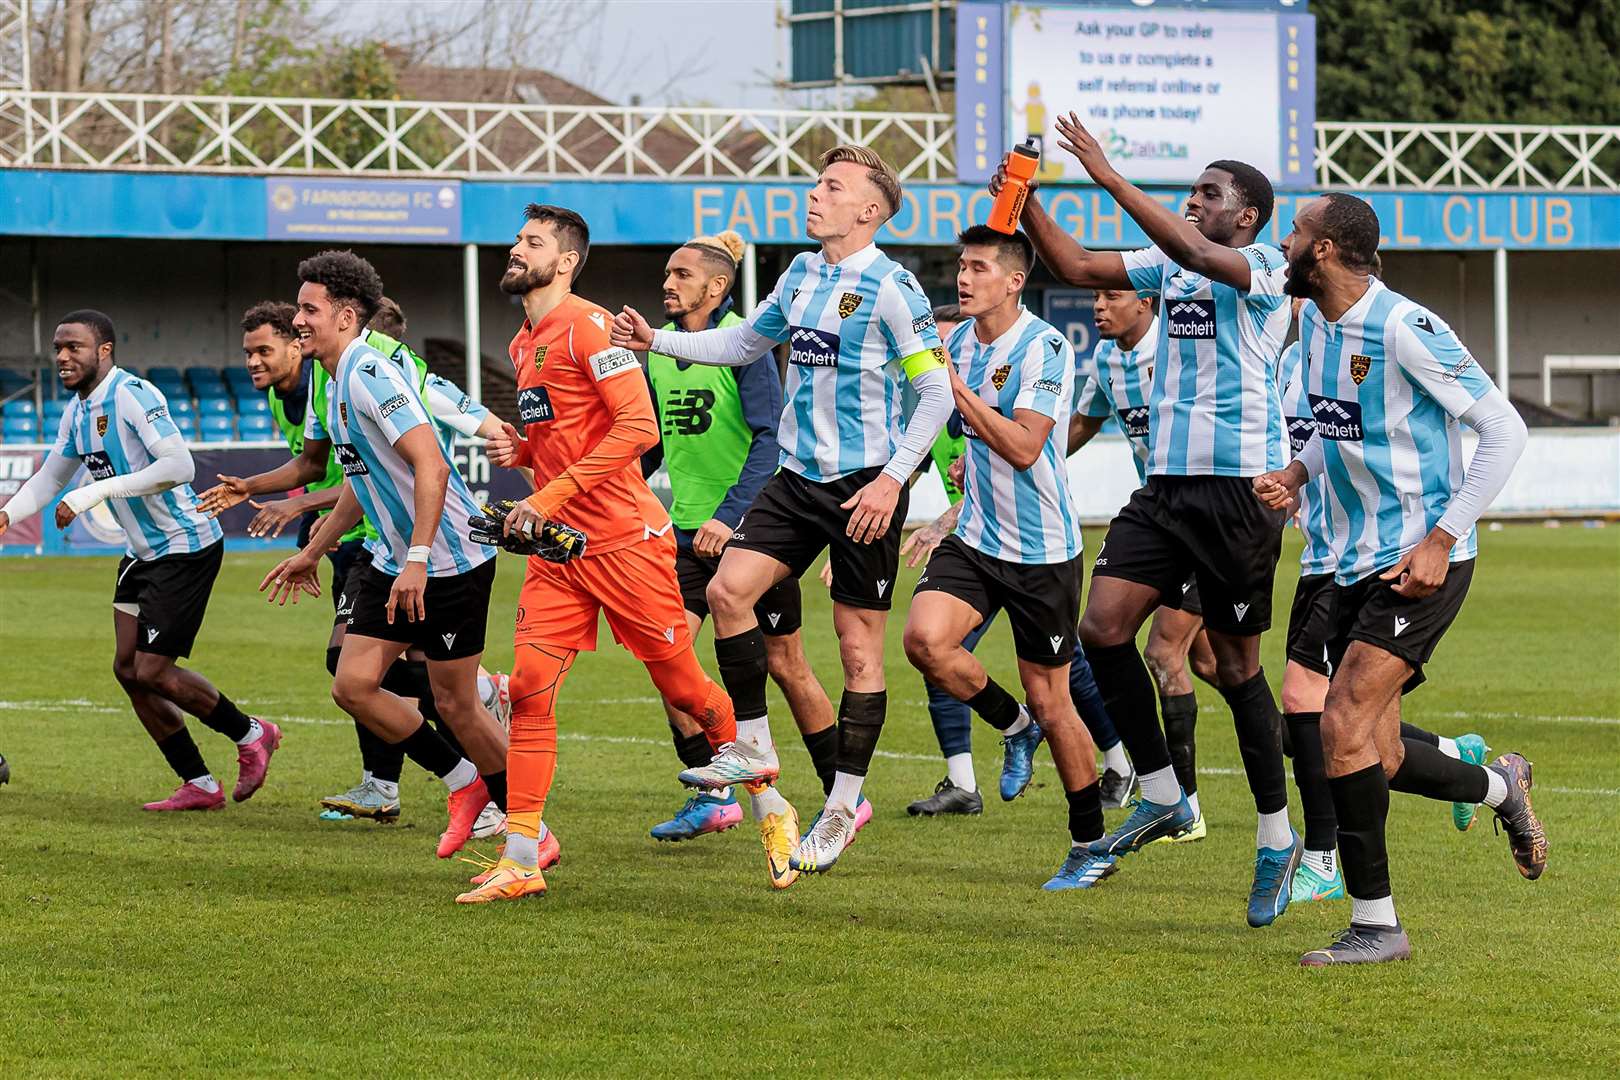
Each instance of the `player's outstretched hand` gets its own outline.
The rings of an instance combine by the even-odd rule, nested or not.
[[[302,515],[294,499],[287,499],[264,503],[249,498],[248,504],[259,511],[247,527],[250,536],[261,538],[277,538],[288,523],[297,519]]]
[[[316,598],[320,597],[321,591],[316,569],[319,557],[304,550],[282,561],[265,576],[259,587],[259,591],[272,590],[266,601],[284,606],[290,598],[296,605],[300,591]]]
[[[914,568],[927,562],[933,552],[950,531],[939,527],[941,523],[937,520],[914,531],[902,544],[900,554],[906,567]]]
[[[386,607],[386,618],[389,625],[394,624],[396,612],[408,621],[416,622],[425,620],[425,588],[427,581],[426,565],[419,562],[407,562],[399,575],[395,578]]]
[[[1396,594],[1411,599],[1421,599],[1432,594],[1444,584],[1449,568],[1451,548],[1455,545],[1455,539],[1437,528],[1429,534],[1419,544],[1400,559],[1398,563],[1380,575],[1381,580],[1394,582],[1393,590]]]
[[[614,346],[644,353],[652,348],[653,331],[645,319],[632,307],[624,306],[619,314],[615,316],[610,334],[610,340]]]
[[[57,503],[54,514],[55,523],[58,528],[65,530],[76,517],[76,513],[69,504],[67,500],[63,499]]]
[[[1060,137],[1058,145],[1076,158],[1095,181],[1112,170],[1099,143],[1083,125],[1076,114],[1071,111],[1066,115],[1060,114],[1056,120],[1056,127]]]
[[[852,511],[845,534],[859,543],[872,543],[882,538],[888,530],[901,490],[900,484],[886,474],[881,473],[842,504],[841,508]]]
[[[486,443],[485,451],[492,463],[499,467],[510,468],[518,468],[526,456],[527,442],[514,426],[502,420],[499,431],[490,436]]]
[[[219,483],[202,492],[198,497],[198,510],[211,517],[215,517],[249,498],[246,481],[239,477],[218,475]]]

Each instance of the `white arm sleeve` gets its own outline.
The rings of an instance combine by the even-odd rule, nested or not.
[[[79,459],[53,451],[46,458],[38,472],[21,487],[1,509],[5,511],[12,526],[31,516],[49,504],[71,480],[80,466]]]
[[[776,340],[759,333],[747,322],[695,332],[655,330],[652,347],[654,351],[682,360],[716,366],[740,367],[752,363],[776,344]]]
[[[1462,486],[1453,496],[1437,525],[1451,536],[1460,538],[1471,528],[1505,486],[1527,443],[1527,430],[1523,421],[1500,390],[1493,387],[1459,418],[1480,436],[1475,453],[1466,470]]]
[[[460,410],[461,397],[452,397],[431,378],[426,384],[424,396],[433,420],[438,424],[466,437],[475,437],[482,423],[483,415],[487,415],[487,411],[477,416]]]
[[[1293,460],[1299,463],[1305,468],[1307,476],[1307,483],[1324,473],[1325,465],[1323,442],[1321,436],[1317,435],[1308,439],[1304,446]]]
[[[947,422],[954,407],[949,375],[943,367],[935,367],[920,373],[910,381],[918,392],[918,401],[900,442],[883,472],[902,485],[906,484],[914,471],[928,454],[936,438]]]
[[[192,481],[195,471],[194,461],[182,436],[175,434],[161,439],[152,449],[154,460],[144,468],[130,474],[111,477],[76,489],[68,493],[64,500],[77,515],[109,498],[135,498],[155,494]]]

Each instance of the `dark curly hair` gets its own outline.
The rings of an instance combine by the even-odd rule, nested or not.
[[[302,282],[324,286],[336,306],[348,306],[357,312],[362,328],[376,314],[383,295],[383,283],[373,266],[366,260],[350,251],[328,250],[304,260],[298,265],[298,276]]]
[[[247,309],[242,318],[241,328],[244,333],[252,332],[262,326],[269,325],[276,336],[289,341],[297,340],[298,335],[293,326],[292,321],[297,312],[296,306],[290,303],[266,300],[258,303]]]
[[[1225,171],[1233,177],[1234,186],[1246,205],[1255,208],[1258,216],[1255,225],[1256,233],[1269,222],[1273,213],[1275,198],[1272,185],[1262,172],[1247,163],[1228,159],[1212,161],[1205,168]]]

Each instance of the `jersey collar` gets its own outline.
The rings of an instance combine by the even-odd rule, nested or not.
[[[824,253],[819,250],[811,255],[810,261],[811,267],[826,276],[836,278],[846,275],[858,275],[866,270],[879,256],[881,252],[874,242],[857,251],[835,265],[827,263]]]
[[[1367,291],[1336,321],[1331,323],[1321,311],[1319,305],[1315,305],[1318,318],[1328,327],[1337,330],[1346,325],[1360,325],[1378,294],[1387,288],[1377,277],[1369,275]]]
[[[988,343],[980,342],[975,332],[972,336],[975,343],[981,348],[992,351],[998,350],[1005,345],[1009,347],[1015,344],[1025,331],[1029,323],[1035,317],[1026,307],[1021,304],[1019,316],[1010,327],[995,339]]]
[[[88,397],[81,399],[85,408],[100,407],[115,387],[127,374],[116,364],[110,368],[106,377]]]

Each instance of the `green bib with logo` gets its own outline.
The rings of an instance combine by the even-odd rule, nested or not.
[[[673,495],[670,517],[678,528],[693,531],[709,521],[739,476],[754,438],[744,418],[736,374],[729,368],[700,364],[681,365],[669,355],[649,352],[647,369],[660,421],[663,455]],[[744,321],[730,311],[716,324],[722,328]],[[662,329],[676,329],[673,322]]]

